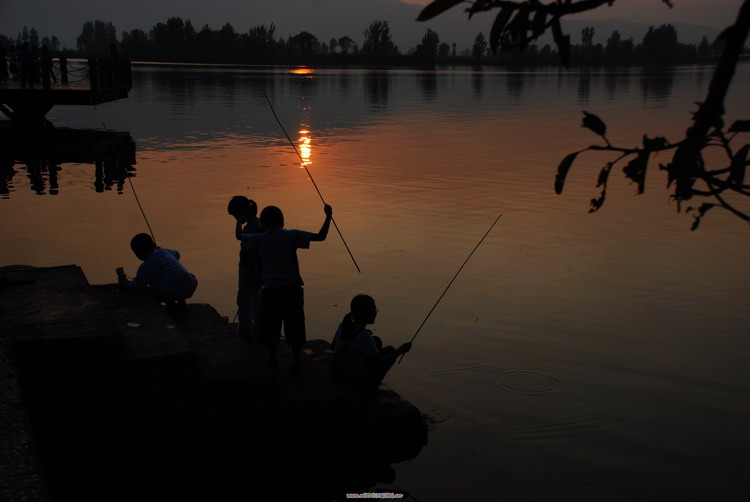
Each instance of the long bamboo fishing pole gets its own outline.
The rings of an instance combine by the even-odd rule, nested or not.
[[[270,100],[264,90],[263,94],[268,103],[273,115],[284,134],[297,155],[303,167],[307,173],[317,193],[324,204],[326,203],[316,183],[299,151],[284,127],[276,113],[276,112]],[[361,270],[356,261],[348,245],[336,223],[332,216],[331,220],[346,249],[358,272],[361,273]]]
[[[469,260],[494,227],[497,222],[502,216],[502,214],[500,214],[474,248],[460,267],[433,306],[413,336],[409,343],[412,343],[416,338],[420,331],[427,321],[437,306]],[[406,354],[405,352],[399,360],[399,364]]]
[[[156,245],[156,240],[152,229],[138,196],[134,185],[130,176],[126,176],[137,204],[143,217],[153,241]],[[101,123],[105,131],[107,132],[109,131],[104,122],[102,121]]]
[[[154,244],[156,244],[156,240],[153,231],[143,208],[141,204],[134,186],[130,177],[127,178],[134,196],[137,204],[148,228]]]

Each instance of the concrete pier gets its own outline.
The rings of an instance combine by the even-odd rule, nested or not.
[[[47,268],[0,267],[0,371],[2,399],[0,410],[0,499],[37,501],[90,500],[331,500],[370,490],[374,484],[393,482],[392,464],[414,458],[426,443],[427,429],[418,409],[384,386],[375,399],[366,400],[350,389],[331,380],[325,341],[310,341],[303,357],[304,378],[295,382],[288,375],[290,353],[282,351],[278,373],[265,364],[263,348],[241,341],[230,324],[207,304],[189,304],[187,313],[173,318],[148,295],[121,290],[117,285],[90,286],[79,266]]]

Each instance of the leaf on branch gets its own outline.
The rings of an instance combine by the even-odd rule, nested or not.
[[[701,205],[702,206],[698,209],[699,215],[700,216],[704,216],[706,212],[716,206],[714,205],[716,204],[709,203],[705,203]]]
[[[501,9],[491,28],[490,35],[490,45],[493,52],[496,52],[499,41],[512,14],[515,9],[512,7],[505,7]]]
[[[643,145],[644,149],[651,151],[664,149],[668,146],[668,141],[663,137],[649,138],[644,133],[643,140]]]
[[[598,199],[591,199],[589,213],[592,213],[598,211],[602,206],[605,200],[606,194],[606,189],[603,189],[600,196]]]
[[[666,165],[660,163],[658,168],[662,171],[666,171],[668,176],[667,177],[667,187],[670,187],[673,182],[675,177],[673,173],[673,168],[671,163]]]
[[[469,14],[469,19],[478,12],[484,12],[489,11],[495,8],[493,0],[476,0],[472,2],[469,2],[471,6],[466,9]]]
[[[691,232],[697,229],[699,225],[701,220],[709,210],[716,206],[715,204],[707,203],[703,203],[698,210],[698,216],[694,217],[694,221],[691,227]]]
[[[750,132],[750,120],[739,120],[734,122],[728,130],[728,132]]]
[[[748,163],[748,154],[750,151],[750,145],[746,144],[733,156],[730,166],[730,173],[727,180],[729,183],[733,183],[739,186],[743,185],[744,183],[746,167]]]
[[[614,164],[609,162],[600,172],[598,178],[596,187],[604,186],[606,187],[609,175]]]
[[[699,168],[696,156],[688,145],[682,144],[676,150],[671,163],[663,167],[668,173],[668,186],[671,186],[673,182],[676,182],[674,198],[679,201],[691,199],[694,194],[693,189]]]
[[[525,48],[528,44],[528,40],[527,33],[530,29],[529,16],[529,10],[526,8],[521,8],[511,22],[507,25],[506,30],[509,33],[511,44],[516,44],[523,48]]]
[[[623,172],[625,173],[626,177],[630,179],[638,185],[638,193],[643,195],[645,188],[645,177],[648,164],[649,152],[642,152],[636,156],[636,158],[629,162],[628,165],[623,168]]]
[[[560,18],[556,17],[552,23],[552,27],[553,39],[558,49],[559,56],[562,63],[566,68],[569,67],[570,53],[570,36],[563,34],[560,23]]]
[[[435,17],[466,0],[435,0],[429,4],[422,10],[417,18],[417,21],[426,21]]]
[[[598,135],[603,136],[606,134],[606,124],[597,116],[593,114],[583,111],[584,116],[582,126],[587,128],[591,130]]]
[[[545,30],[545,25],[547,13],[544,9],[538,9],[533,19],[532,24],[532,31],[535,36],[543,34]]]
[[[567,174],[575,159],[579,152],[575,152],[566,156],[561,162],[559,166],[555,181],[555,191],[558,195],[562,193],[563,188]]]

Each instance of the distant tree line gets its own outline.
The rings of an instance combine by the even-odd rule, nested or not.
[[[197,30],[190,20],[172,16],[164,23],[158,23],[148,32],[138,29],[123,32],[119,40],[113,23],[99,20],[85,22],[77,39],[75,51],[63,49],[66,54],[84,57],[108,57],[113,44],[124,58],[143,61],[242,64],[397,65],[428,66],[438,64],[449,64],[513,66],[554,66],[560,64],[557,50],[548,44],[541,47],[532,44],[522,49],[492,52],[488,41],[481,31],[475,38],[471,48],[458,53],[456,43],[444,43],[436,31],[428,28],[417,47],[403,54],[395,44],[387,21],[375,20],[364,30],[361,46],[347,34],[324,42],[307,31],[285,37],[277,35],[275,24],[257,25],[240,34],[229,22],[216,31],[206,24]],[[705,36],[698,45],[679,43],[677,32],[672,25],[650,27],[640,44],[630,38],[624,40],[617,30],[603,43],[595,43],[595,27],[585,27],[581,33],[581,43],[570,47],[570,64],[576,66],[689,64],[713,60],[721,53],[722,43],[718,38],[711,43]],[[25,27],[14,40],[0,34],[0,42],[5,46],[27,42],[31,45],[46,45],[53,51],[60,51],[59,42],[56,36],[40,38],[35,29]]]
[[[53,35],[40,37],[39,33],[35,28],[24,26],[15,38],[0,34],[0,45],[8,49],[11,45],[20,46],[24,43],[28,43],[30,47],[35,47],[40,48],[44,46],[48,47],[51,51],[57,52],[61,50],[61,46],[58,37]]]
[[[717,38],[711,43],[705,35],[698,45],[679,43],[676,29],[670,23],[656,27],[651,26],[640,43],[636,44],[632,38],[623,39],[619,31],[613,31],[604,44],[594,43],[595,27],[584,27],[581,32],[581,43],[570,47],[570,66],[616,66],[638,65],[642,66],[702,63],[718,58],[723,48],[723,41]],[[475,39],[471,52],[472,59],[485,64],[494,64],[506,66],[535,66],[554,65],[559,63],[559,54],[548,43],[540,49],[537,45],[531,44],[523,50],[517,49],[492,53],[489,49],[489,43],[481,32]]]

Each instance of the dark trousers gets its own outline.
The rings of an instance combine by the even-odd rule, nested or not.
[[[261,326],[260,343],[273,346],[279,342],[283,324],[284,334],[288,344],[295,346],[300,346],[306,342],[305,318],[304,313],[304,291],[301,285],[290,285],[276,288],[263,288],[261,298],[261,313],[260,320]]]

